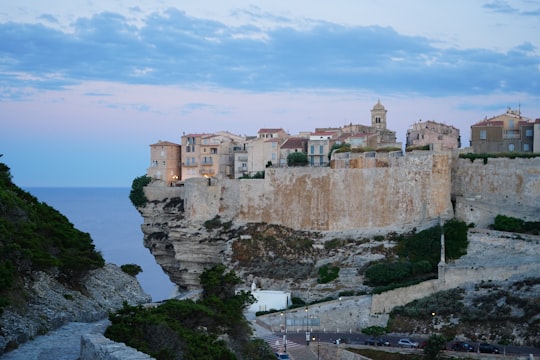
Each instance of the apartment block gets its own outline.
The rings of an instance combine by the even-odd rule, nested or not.
[[[533,152],[535,136],[534,138],[535,122],[521,115],[521,111],[508,108],[506,113],[485,119],[471,126],[471,147],[475,153],[519,152]]]
[[[459,149],[461,146],[460,130],[452,126],[429,120],[430,121],[424,121],[420,121],[411,125],[407,131],[406,140],[406,148],[415,147],[430,146],[434,150],[452,150]]]

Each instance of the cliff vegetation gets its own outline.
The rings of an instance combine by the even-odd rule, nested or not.
[[[24,302],[22,284],[25,278],[35,271],[44,271],[55,272],[57,279],[63,283],[76,288],[82,276],[90,270],[99,268],[104,266],[104,260],[101,254],[96,250],[89,234],[78,230],[59,212],[45,203],[39,201],[33,196],[20,188],[13,183],[9,167],[0,162],[0,305],[4,307],[9,304],[16,305],[20,302]]]
[[[169,300],[159,306],[152,308],[144,308],[140,306],[126,306],[118,312],[110,316],[112,325],[107,329],[105,335],[112,340],[125,343],[160,360],[182,359],[187,360],[206,359],[210,360],[245,359],[274,359],[270,349],[262,340],[250,340],[251,330],[247,321],[243,315],[244,308],[255,300],[248,292],[235,293],[235,288],[241,281],[233,272],[227,272],[225,266],[217,265],[204,271],[201,275],[201,285],[203,289],[202,299],[196,302],[191,300]]]

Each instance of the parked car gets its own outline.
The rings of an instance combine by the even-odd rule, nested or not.
[[[284,360],[290,360],[290,358],[288,354],[286,353],[282,353],[276,352],[275,355],[277,359]]]
[[[370,338],[365,341],[365,345],[378,346],[389,346],[391,345],[389,341],[383,338]]]
[[[486,343],[481,343],[479,346],[479,352],[482,353],[491,353],[498,354],[500,353],[499,348],[493,345]]]
[[[398,342],[398,346],[403,347],[414,348],[418,348],[418,343],[406,338],[402,339],[401,338]]]
[[[475,347],[466,342],[462,341],[457,341],[459,342],[454,342],[451,346],[452,351],[467,352],[474,352],[476,351]]]

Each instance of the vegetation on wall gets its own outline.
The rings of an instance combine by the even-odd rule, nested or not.
[[[133,205],[136,207],[144,206],[148,201],[144,193],[143,188],[151,182],[151,178],[145,175],[133,179],[132,186],[129,197]]]
[[[468,153],[459,155],[460,158],[468,159],[472,162],[477,159],[483,159],[483,164],[487,164],[489,158],[508,158],[512,159],[519,158],[534,158],[540,156],[540,153],[517,153],[511,152],[513,153]]]
[[[125,343],[160,360],[179,359],[191,360],[202,359],[216,360],[226,359],[272,359],[273,357],[269,347],[261,340],[250,340],[251,330],[243,315],[243,309],[254,301],[251,293],[241,292],[235,294],[235,287],[241,280],[232,272],[226,272],[224,265],[218,265],[204,271],[200,278],[203,289],[202,299],[196,302],[189,300],[170,300],[155,308],[132,307],[126,304],[122,310],[110,316],[111,324],[104,334],[114,341]]]
[[[417,150],[421,150],[425,151],[427,150],[431,150],[431,145],[415,145],[417,146],[412,146],[406,147],[405,151],[407,152],[411,152]]]
[[[77,286],[79,279],[89,270],[104,266],[104,260],[101,254],[96,250],[89,234],[77,230],[64,215],[13,184],[11,180],[10,168],[0,162],[0,303],[7,304],[7,296],[17,297],[16,293],[21,293],[20,280],[34,271],[58,270],[58,279],[69,286]]]
[[[252,175],[247,174],[243,174],[239,179],[264,179],[265,177],[265,171],[259,171]]]

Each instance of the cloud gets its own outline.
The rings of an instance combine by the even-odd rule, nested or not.
[[[284,17],[272,17],[273,28],[251,25],[232,26],[216,21],[191,17],[176,9],[148,15],[141,24],[133,25],[128,18],[116,13],[106,12],[74,21],[68,33],[45,25],[9,22],[0,24],[0,86],[7,88],[33,87],[39,89],[60,89],[87,81],[108,81],[131,84],[190,86],[207,86],[257,92],[292,91],[303,89],[346,89],[382,93],[405,93],[435,96],[462,95],[500,92],[498,91],[540,93],[539,57],[531,43],[518,44],[506,53],[477,48],[469,49],[439,48],[436,39],[400,34],[390,27],[370,26],[348,26],[319,21],[306,21],[303,27],[295,27]],[[253,7],[235,14],[260,19],[271,16]],[[493,11],[517,11],[502,1],[494,1],[484,6]],[[4,91],[1,98],[20,97],[20,91]],[[51,22],[55,18],[44,15]]]
[[[538,2],[530,2],[537,7],[531,10],[521,10],[517,8],[510,5],[507,1],[500,0],[496,0],[489,3],[484,4],[482,7],[496,13],[501,13],[506,15],[510,15],[531,16],[535,17],[540,16],[540,7],[537,6]]]

